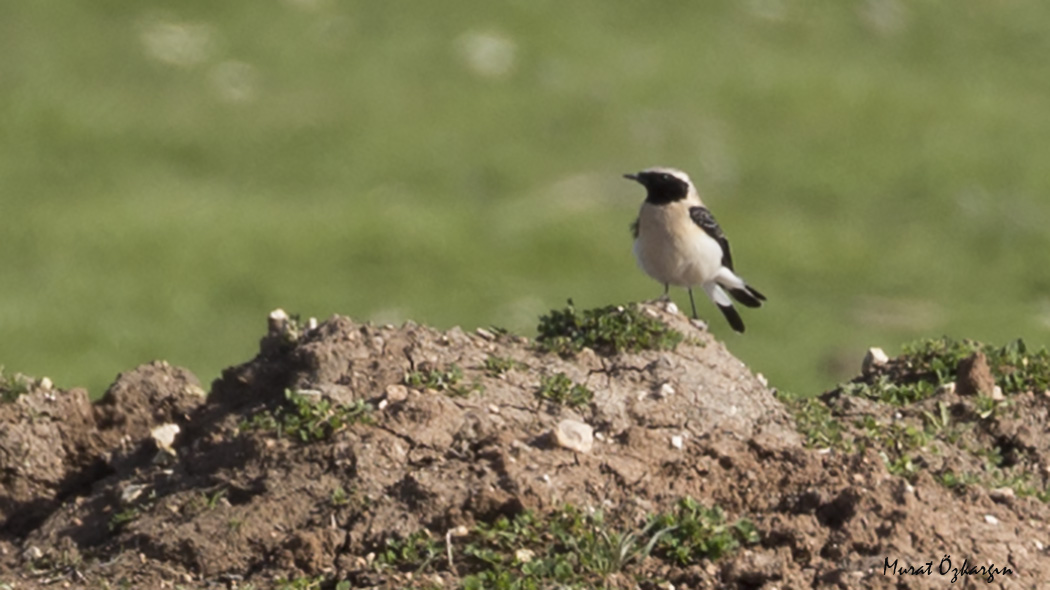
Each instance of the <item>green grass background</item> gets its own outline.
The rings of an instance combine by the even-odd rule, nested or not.
[[[0,3],[0,362],[7,371],[49,376],[61,386],[87,386],[98,396],[118,372],[158,357],[190,368],[206,381],[254,354],[269,311],[277,307],[322,319],[336,313],[387,323],[411,319],[442,327],[498,324],[530,335],[540,314],[572,298],[583,308],[655,297],[662,289],[635,268],[628,229],[644,193],[619,175],[656,164],[682,167],[695,178],[731,239],[739,272],[770,297],[768,308],[745,311],[748,334],[736,336],[706,300],[701,310],[732,351],[780,388],[812,394],[855,372],[866,348],[944,334],[1000,342],[1017,336],[1042,346],[1050,329],[1050,65],[1050,4],[1036,1],[799,0],[438,2],[309,0],[137,2],[36,0]]]

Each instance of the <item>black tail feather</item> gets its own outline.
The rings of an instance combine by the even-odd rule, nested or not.
[[[739,302],[747,307],[756,308],[762,306],[762,301],[766,300],[765,296],[748,285],[741,289],[727,288],[728,292]]]
[[[723,306],[719,304],[719,308],[728,321],[731,327],[737,332],[742,333],[745,331],[745,327],[741,317],[732,305]]]

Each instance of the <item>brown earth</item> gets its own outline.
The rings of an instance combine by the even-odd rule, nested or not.
[[[421,530],[457,546],[448,532],[531,510],[541,516],[564,505],[604,509],[617,524],[638,527],[685,496],[755,523],[761,541],[723,557],[682,566],[648,555],[632,566],[630,577],[614,574],[603,582],[609,587],[766,589],[839,588],[1040,588],[1050,575],[1048,506],[1032,497],[1007,496],[976,485],[952,491],[922,469],[910,480],[890,474],[878,453],[807,449],[775,393],[706,331],[654,305],[643,309],[689,336],[674,352],[651,351],[602,356],[586,349],[572,360],[538,352],[525,338],[455,329],[443,333],[417,325],[376,327],[336,316],[300,338],[264,337],[259,357],[225,371],[205,399],[195,377],[186,370],[155,362],[121,375],[100,402],[92,406],[83,390],[53,391],[37,387],[0,410],[0,589],[63,587],[197,588],[274,587],[281,580],[324,577],[324,587],[456,587],[467,572],[441,564],[425,581],[409,572],[375,566],[374,557],[390,538],[403,539]],[[244,427],[260,412],[282,406],[288,388],[336,404],[368,403],[371,420],[344,425],[317,442],[297,441],[265,428]],[[1041,392],[1025,397],[1025,413],[997,422],[993,436],[1013,437],[1021,461],[1039,461],[1049,439],[1045,424],[1050,401]],[[560,372],[595,392],[594,400],[577,410],[536,398],[542,379]],[[589,424],[596,434],[593,449],[581,453],[556,445],[550,431],[566,417]],[[454,366],[462,368],[462,391],[404,386],[407,372]],[[937,572],[947,554],[952,567],[993,564],[1012,573],[960,575],[958,581]],[[170,452],[159,448],[149,431],[170,422],[181,428]],[[887,409],[862,400],[840,410],[886,418]],[[933,571],[904,577],[885,570],[886,561]],[[499,376],[484,366],[490,355],[517,361]],[[924,459],[935,467],[947,460],[931,451]]]

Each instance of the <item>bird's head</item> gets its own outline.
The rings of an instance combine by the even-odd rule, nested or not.
[[[634,174],[625,174],[624,177],[635,181],[643,185],[647,190],[647,201],[656,204],[664,204],[684,199],[694,190],[689,176],[684,172],[678,169],[661,167],[653,167]]]

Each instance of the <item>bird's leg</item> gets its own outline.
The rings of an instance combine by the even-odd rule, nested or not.
[[[698,316],[695,305],[692,288],[689,288],[688,291],[694,319],[699,319]]]
[[[660,300],[665,301],[670,301],[669,290],[669,285],[668,283],[664,283],[664,290],[663,294],[660,298]]]

